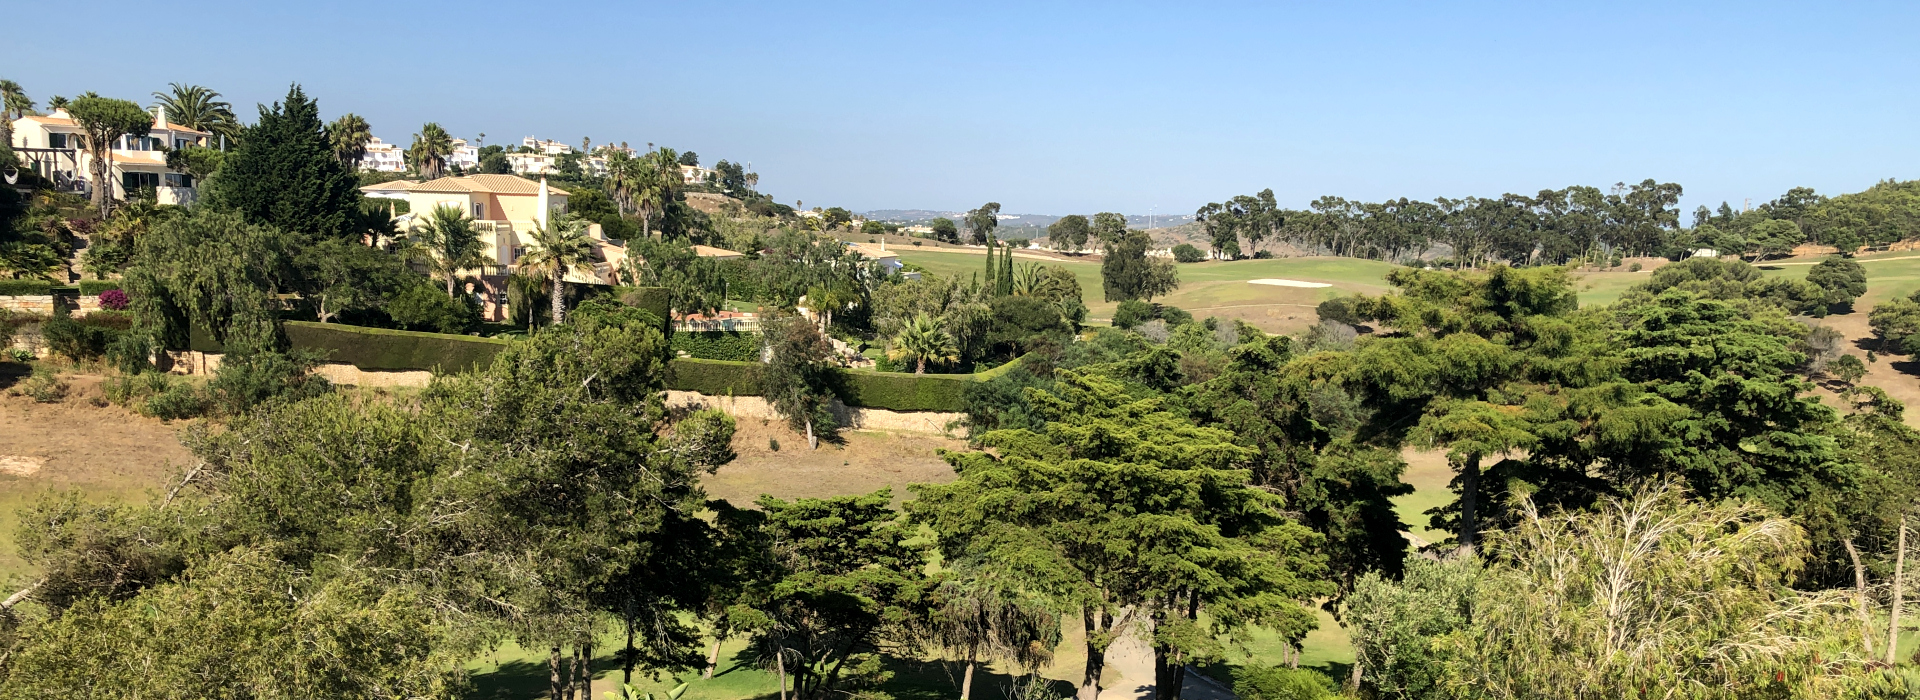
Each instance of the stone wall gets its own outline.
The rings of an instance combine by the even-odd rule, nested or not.
[[[426,387],[431,381],[433,373],[426,371],[385,371],[363,370],[351,364],[341,363],[325,363],[315,368],[314,373],[336,384],[370,387]],[[205,353],[193,351],[176,351],[167,353],[167,370],[175,374],[196,375],[209,375],[219,370],[222,355],[218,353]]]
[[[77,317],[84,316],[100,309],[100,300],[97,296],[41,295],[24,295],[20,296],[0,296],[0,311],[20,313],[29,313],[41,316],[53,316],[57,306],[64,306],[71,315]]]
[[[949,434],[948,425],[965,418],[965,414],[945,412],[899,412],[880,409],[847,407],[836,399],[829,408],[844,427],[853,429],[940,434]],[[695,392],[668,390],[666,394],[667,405],[674,407],[702,407],[718,409],[738,419],[784,420],[766,400],[756,396],[710,396]],[[955,428],[955,433],[964,434],[965,428]]]

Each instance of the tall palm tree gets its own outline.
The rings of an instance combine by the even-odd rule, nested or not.
[[[889,358],[895,360],[911,359],[917,363],[915,375],[924,374],[928,362],[942,363],[957,362],[959,358],[955,342],[951,336],[926,314],[921,314],[906,325],[894,339],[893,347],[888,353]]]
[[[678,163],[678,154],[673,149],[662,147],[640,158],[642,172],[633,194],[634,206],[641,216],[645,237],[651,237],[650,223],[653,216],[666,208],[667,204],[675,199],[675,193],[683,183]]]
[[[633,212],[635,195],[645,174],[642,162],[623,151],[613,150],[607,157],[607,174],[605,184],[609,194],[618,207],[622,215],[629,215]]]
[[[563,216],[552,220],[546,225],[536,224],[531,234],[533,246],[518,262],[521,270],[538,270],[551,280],[552,323],[563,323],[565,311],[565,273],[570,270],[592,273],[593,248],[587,236],[587,221],[573,216]]]
[[[459,208],[447,205],[436,206],[425,223],[410,231],[403,242],[403,256],[425,263],[432,271],[434,275],[443,278],[450,298],[456,295],[456,282],[459,271],[477,268],[490,262],[481,238],[472,223]]]
[[[356,114],[348,113],[338,118],[327,127],[327,136],[332,150],[337,160],[351,167],[356,166],[358,161],[365,156],[366,149],[372,138],[369,125],[365,119]]]
[[[237,136],[239,123],[229,103],[220,99],[221,94],[203,86],[169,83],[170,93],[154,92],[155,106],[161,107],[169,122],[190,128],[232,138]]]
[[[426,180],[439,177],[445,166],[446,159],[452,152],[451,136],[439,125],[431,122],[423,125],[421,132],[414,135],[414,143],[408,151],[414,165]]]
[[[10,147],[12,143],[12,121],[22,117],[33,108],[33,102],[18,83],[12,80],[0,79],[0,139]]]

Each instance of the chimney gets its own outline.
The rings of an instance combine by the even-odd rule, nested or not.
[[[153,128],[158,129],[165,129],[164,112],[163,107],[157,105],[152,108],[154,116],[154,123]]]

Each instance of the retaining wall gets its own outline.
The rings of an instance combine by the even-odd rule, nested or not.
[[[948,425],[966,418],[964,413],[929,411],[904,412],[870,408],[848,407],[835,398],[828,407],[842,427],[852,429],[941,434],[949,434]],[[701,407],[718,409],[738,419],[784,420],[767,401],[757,396],[712,396],[690,391],[667,390],[666,395],[667,405],[674,407]],[[957,426],[953,432],[964,435],[966,430]]]

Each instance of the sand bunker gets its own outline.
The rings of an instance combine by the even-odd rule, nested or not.
[[[44,465],[44,460],[40,458],[14,455],[0,455],[0,473],[22,476],[29,476],[39,471]]]
[[[1250,280],[1249,284],[1304,288],[1323,288],[1332,286],[1331,284],[1283,279],[1270,279],[1260,279]]]

